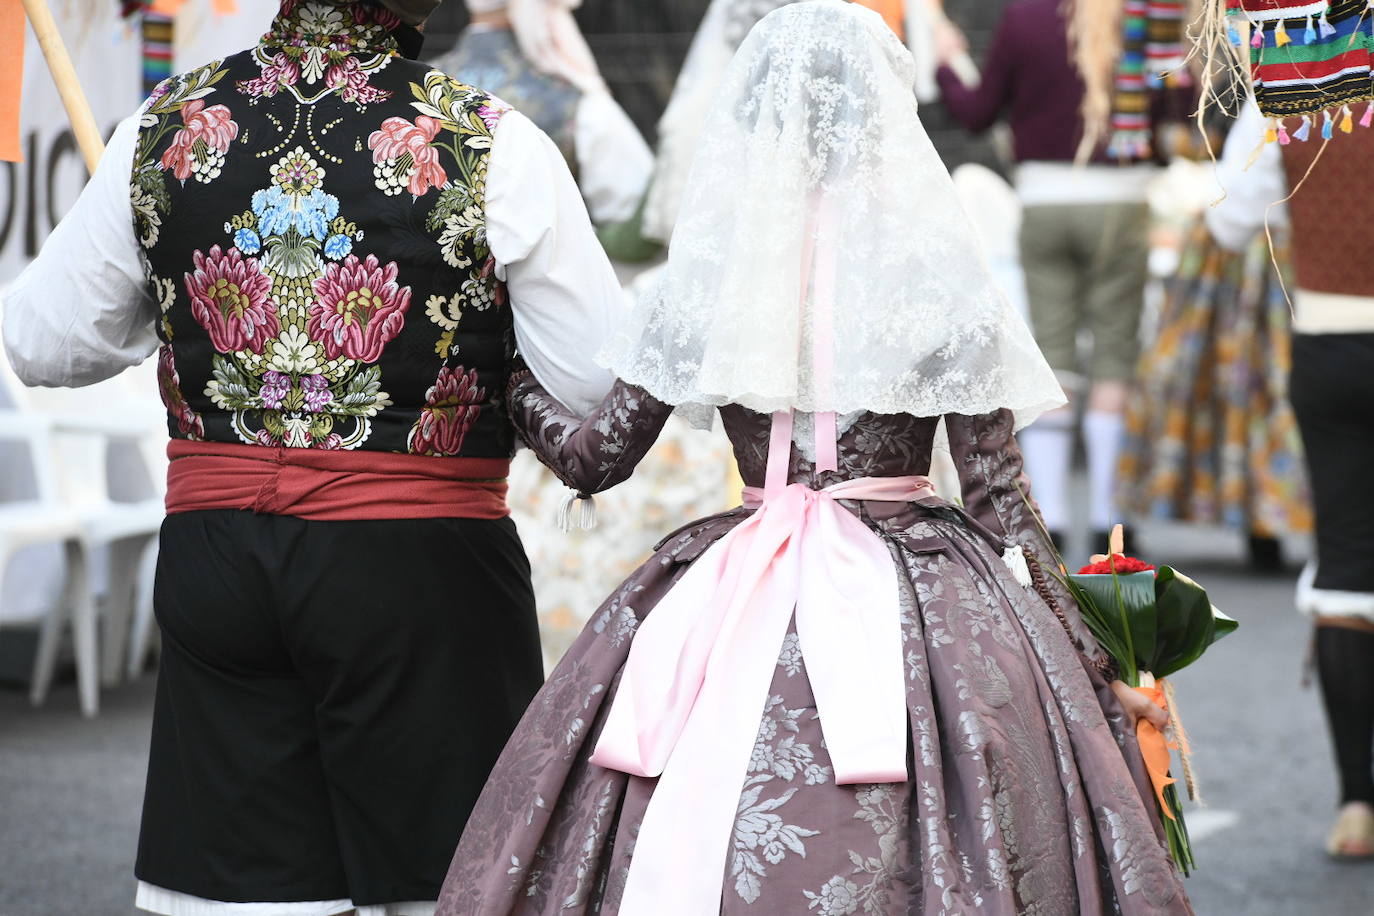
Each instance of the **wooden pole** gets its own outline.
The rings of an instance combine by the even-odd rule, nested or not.
[[[104,150],[104,144],[88,101],[82,89],[76,72],[46,0],[22,0],[27,16],[47,62],[69,118],[78,144],[89,171],[93,174]]]

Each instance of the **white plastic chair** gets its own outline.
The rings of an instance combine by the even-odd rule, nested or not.
[[[66,562],[64,591],[43,619],[31,683],[30,700],[36,705],[42,704],[50,687],[63,626],[70,620],[77,659],[79,693],[83,714],[93,716],[98,711],[97,622],[93,591],[90,586],[89,559],[82,533],[82,519],[60,500],[53,462],[54,448],[50,423],[45,417],[9,409],[0,410],[0,439],[25,447],[36,483],[36,498],[0,504],[0,587],[6,575],[18,572],[11,560],[24,548],[45,544],[62,544]]]
[[[144,572],[155,566],[156,539],[164,514],[161,485],[162,466],[148,467],[148,476],[154,487],[147,497],[131,503],[111,500],[107,483],[111,442],[126,440],[139,444],[141,456],[155,454],[151,443],[160,435],[165,443],[165,419],[151,395],[155,388],[147,387],[145,399],[131,398],[128,383],[116,379],[83,389],[23,389],[0,358],[0,380],[23,415],[44,417],[48,432],[44,458],[35,458],[49,478],[49,499],[77,523],[80,549],[80,611],[89,610],[90,624],[73,609],[72,619],[83,713],[93,716],[98,710],[98,684],[114,685],[127,669],[130,627],[138,608],[151,607],[152,574]],[[40,635],[31,698],[36,705],[44,701],[50,685],[62,634],[62,608],[48,616]],[[95,634],[96,596],[101,589],[92,564],[99,558],[108,562],[102,650],[97,654]]]

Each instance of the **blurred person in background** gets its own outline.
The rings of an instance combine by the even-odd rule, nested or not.
[[[613,98],[571,13],[581,0],[465,0],[472,20],[452,50],[431,62],[432,66],[509,104],[529,118],[555,142],[577,180],[593,221],[599,226],[631,220],[642,200],[653,170],[653,155],[634,123]]]
[[[107,378],[157,352],[160,393],[169,413],[171,464],[155,599],[162,644],[137,870],[137,905],[148,912],[188,916],[254,912],[420,916],[432,912],[453,847],[491,766],[543,677],[529,566],[506,505],[507,475],[516,435],[503,401],[519,356],[571,411],[589,411],[614,381],[591,361],[620,319],[622,295],[560,151],[531,121],[488,95],[416,62],[421,27],[437,0],[286,0],[259,45],[161,83],[136,114],[120,123],[90,184],[6,297],[3,340],[15,371],[31,385],[79,386]]]
[[[1251,568],[1275,573],[1283,568],[1280,536],[1311,533],[1313,517],[1298,425],[1289,398],[1292,317],[1288,298],[1293,282],[1287,211],[1279,194],[1269,199],[1249,191],[1256,174],[1280,169],[1278,146],[1265,147],[1262,161],[1250,165],[1252,153],[1264,143],[1265,121],[1252,101],[1231,125],[1219,163],[1217,179],[1227,195],[1198,218],[1183,248],[1179,271],[1167,281],[1156,333],[1143,352],[1138,371],[1139,390],[1127,409],[1127,442],[1120,469],[1122,509],[1148,518],[1225,526],[1246,534]]]
[[[1151,76],[1182,65],[1184,2],[1013,0],[1004,11],[977,85],[966,85],[954,65],[968,46],[955,26],[943,19],[937,28],[938,82],[945,106],[969,131],[982,132],[1005,117],[1013,133],[1017,191],[1024,205],[1020,244],[1032,323],[1037,341],[1068,391],[1082,402],[1048,414],[1021,436],[1047,526],[1061,547],[1071,521],[1069,482],[1075,436],[1075,410],[1083,409],[1082,429],[1089,470],[1089,520],[1094,544],[1106,543],[1107,531],[1117,519],[1116,472],[1123,441],[1124,415],[1137,364],[1139,327],[1147,279],[1150,221],[1146,192],[1163,158],[1162,125],[1183,120],[1191,110],[1191,94],[1182,75],[1166,82]],[[1079,354],[1079,335],[1091,331],[1090,353]]]
[[[1239,243],[1261,231],[1274,204],[1286,200],[1291,228],[1294,279],[1290,395],[1301,433],[1315,511],[1316,553],[1299,580],[1298,609],[1315,619],[1315,657],[1339,774],[1339,811],[1326,843],[1329,855],[1342,860],[1374,858],[1374,491],[1367,485],[1374,447],[1374,278],[1374,129],[1374,97],[1369,56],[1350,50],[1374,42],[1374,23],[1363,0],[1338,0],[1313,21],[1291,4],[1276,5],[1268,0],[1208,1],[1201,41],[1209,73],[1215,65],[1252,85],[1259,112],[1269,118],[1253,167],[1221,174],[1227,199],[1219,216],[1208,220],[1214,231]],[[1357,106],[1365,106],[1357,127]]]
[[[1261,233],[1272,204],[1288,199],[1294,269],[1291,397],[1301,434],[1315,510],[1316,550],[1298,584],[1297,607],[1315,621],[1315,658],[1339,776],[1339,811],[1327,841],[1327,852],[1340,859],[1374,859],[1374,502],[1367,485],[1374,445],[1374,385],[1368,368],[1374,363],[1374,230],[1366,216],[1374,205],[1374,130],[1360,129],[1331,141],[1267,143],[1252,167],[1222,171],[1227,198],[1207,221],[1219,238],[1239,245]],[[1249,144],[1243,157],[1248,160],[1255,144]]]

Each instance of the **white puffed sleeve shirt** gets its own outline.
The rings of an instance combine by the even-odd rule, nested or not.
[[[525,116],[509,111],[496,128],[488,166],[486,209],[487,236],[499,277],[507,283],[518,349],[537,379],[559,400],[582,416],[591,412],[613,385],[614,377],[593,360],[623,314],[626,304],[616,275],[594,232],[581,194],[555,144]],[[119,124],[91,181],[32,262],[2,296],[4,348],[15,371],[26,384],[51,387],[92,385],[139,363],[156,351],[158,308],[147,290],[133,220],[129,186],[140,118],[136,114]]]

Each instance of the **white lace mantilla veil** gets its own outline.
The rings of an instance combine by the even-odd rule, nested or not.
[[[734,54],[749,31],[764,15],[795,0],[712,0],[694,37],[666,108],[657,126],[656,167],[645,205],[643,232],[648,237],[667,243],[672,235],[699,136],[713,109],[718,107],[720,82]]]
[[[601,361],[620,377],[679,409],[696,426],[709,426],[716,407],[735,403],[760,412],[906,413],[917,416],[976,415],[1010,407],[1020,428],[1066,400],[1023,319],[997,289],[948,174],[921,124],[913,91],[914,61],[877,13],[837,0],[806,0],[772,11],[751,31],[728,68],[712,119],[703,131],[666,267],[601,354]]]

